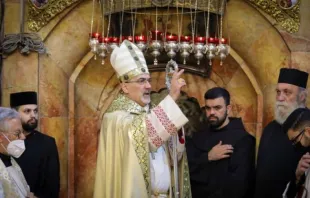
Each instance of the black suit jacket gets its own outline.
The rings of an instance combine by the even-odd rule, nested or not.
[[[26,151],[16,160],[20,166],[27,182],[30,187],[31,192],[32,192],[39,198],[59,198],[60,181],[60,177],[59,158],[56,144],[55,139],[47,135],[41,133],[37,131],[35,131],[26,136],[25,143]]]

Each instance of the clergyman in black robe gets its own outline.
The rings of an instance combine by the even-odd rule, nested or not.
[[[188,138],[186,142],[186,147],[189,165],[192,194],[193,198],[247,198],[253,187],[255,164],[255,138],[247,133],[240,118],[227,118],[231,107],[229,103],[230,98],[228,92],[224,89],[219,87],[208,90],[205,95],[206,103],[207,124],[206,122],[204,129],[200,132],[193,133],[192,138]]]
[[[305,88],[306,88],[308,77],[308,73],[295,69],[281,68],[276,91],[275,119],[264,128],[260,142],[257,161],[256,173],[255,198],[281,198],[287,184],[294,175],[295,171],[300,155],[294,148],[289,140],[287,135],[283,129],[283,124],[292,111],[300,107],[304,108],[306,100]]]
[[[10,96],[11,107],[16,109],[20,115],[25,135],[26,135],[25,143],[26,151],[16,160],[20,166],[23,172],[30,189],[37,198],[59,198],[60,182],[60,177],[59,158],[55,139],[36,130],[38,120],[37,96],[36,92],[20,92],[18,93],[12,93]]]

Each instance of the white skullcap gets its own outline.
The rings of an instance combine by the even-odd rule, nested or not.
[[[139,48],[134,44],[127,40],[124,40],[120,46],[115,48],[112,53],[110,59],[112,66],[116,72],[119,79],[123,82],[123,81],[127,81],[138,75],[145,73],[149,73],[147,66],[146,61],[143,54]]]

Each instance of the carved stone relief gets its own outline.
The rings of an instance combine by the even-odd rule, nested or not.
[[[285,30],[290,33],[294,33],[298,32],[300,25],[300,0],[248,0],[249,2],[257,8],[262,10],[274,18],[281,26]]]

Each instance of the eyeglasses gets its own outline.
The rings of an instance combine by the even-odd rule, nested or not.
[[[143,85],[147,83],[147,82],[150,83],[151,83],[151,78],[140,78],[134,81],[128,81],[124,83],[137,83],[141,85]]]
[[[297,140],[302,139],[303,135],[304,135],[305,129],[303,130],[295,137],[291,140],[292,144],[292,145],[296,145],[299,141]],[[297,124],[298,124],[302,117],[304,113],[304,111],[300,113],[297,118],[293,124],[291,128],[295,128]]]
[[[291,140],[292,144],[292,145],[296,145],[299,141],[298,142],[299,136],[301,140],[305,132],[305,129],[303,130],[295,137]]]
[[[18,138],[18,140],[21,136],[22,132],[21,131],[17,131],[19,132],[9,133],[9,134],[14,136]]]

